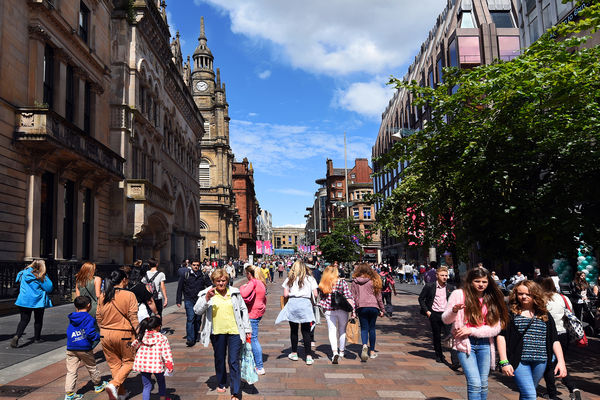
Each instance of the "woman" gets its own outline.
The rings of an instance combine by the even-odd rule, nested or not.
[[[285,267],[283,261],[279,261],[278,264],[277,271],[278,269],[278,274],[279,278],[281,278],[283,277],[283,273],[285,269]]]
[[[201,291],[194,307],[194,312],[199,315],[207,314],[201,334],[201,341],[206,348],[211,341],[213,347],[217,380],[217,392],[224,394],[227,380],[225,361],[227,354],[230,374],[230,391],[232,400],[239,400],[241,396],[241,383],[240,352],[242,344],[251,338],[252,331],[248,315],[248,310],[239,290],[229,286],[229,276],[224,269],[220,268],[215,270],[211,275],[213,286]]]
[[[555,284],[553,279],[551,277],[541,280],[541,286],[548,313],[553,319],[555,323],[559,341],[565,360],[569,343],[568,336],[564,322],[564,316],[567,309],[572,310],[571,302],[564,296],[557,293]],[[557,391],[555,383],[554,370],[556,362],[547,365],[544,375],[549,399],[557,399]],[[571,398],[581,400],[581,395],[579,389],[576,389],[568,373],[562,380],[564,385],[568,388]]]
[[[377,317],[384,315],[384,308],[381,291],[382,289],[382,282],[378,274],[367,264],[363,263],[356,266],[353,276],[353,282],[351,291],[355,304],[356,313],[360,322],[362,349],[360,357],[362,362],[366,362],[369,358],[377,358],[375,351],[376,333],[375,329]]]
[[[15,305],[19,308],[20,319],[16,332],[11,341],[10,346],[16,349],[19,345],[18,342],[30,321],[32,312],[34,315],[34,339],[35,343],[42,343],[41,332],[43,325],[43,319],[45,308],[52,307],[51,301],[48,295],[52,292],[53,288],[52,282],[46,275],[46,268],[44,260],[35,260],[24,269],[17,274],[16,281],[20,285],[19,292]]]
[[[146,274],[141,281],[146,284],[152,285],[153,289],[152,292],[154,293],[153,298],[157,311],[156,314],[162,318],[162,311],[168,305],[168,301],[165,283],[166,277],[164,273],[158,270],[158,262],[155,258],[151,258],[148,260],[149,270],[146,271]]]
[[[79,271],[76,275],[76,297],[81,295],[88,296],[91,300],[91,308],[88,313],[93,317],[96,318],[96,313],[98,298],[100,296],[102,280],[99,276],[95,276],[96,267],[95,263],[89,262],[85,262]]]
[[[298,361],[298,356],[297,352],[298,346],[298,328],[300,328],[302,334],[307,366],[313,364],[311,344],[311,326],[315,321],[315,317],[312,299],[317,299],[317,282],[311,275],[310,271],[306,265],[301,261],[297,259],[291,267],[287,277],[282,284],[284,291],[283,296],[288,299],[286,304],[277,317],[275,324],[288,320],[290,328],[290,336],[292,352],[287,357],[294,361]]]
[[[494,338],[506,323],[507,319],[507,311],[503,296],[487,269],[479,267],[469,270],[465,280],[464,288],[453,291],[448,300],[441,320],[446,324],[453,324],[452,332],[454,344],[452,348],[458,352],[458,358],[466,377],[468,400],[487,400],[489,371],[495,364],[495,357]]]
[[[325,317],[327,322],[329,339],[332,351],[332,364],[338,364],[339,358],[344,358],[345,343],[346,337],[346,327],[348,322],[349,312],[339,308],[334,307],[332,303],[333,292],[343,295],[352,307],[351,311],[353,318],[355,316],[354,301],[348,285],[344,279],[340,279],[338,269],[332,266],[328,266],[323,272],[319,285],[319,289],[321,293],[321,299],[319,303],[325,313]]]
[[[556,356],[557,364],[554,370],[555,377],[564,378],[567,374],[565,363],[554,320],[548,314],[545,302],[539,285],[529,279],[516,283],[509,297],[510,314],[508,323],[497,339],[501,370],[505,375],[514,377],[520,393],[520,400],[536,400],[536,388],[546,368],[548,362],[552,362],[552,356]]]
[[[240,292],[248,308],[248,313],[252,330],[251,344],[255,363],[256,370],[259,375],[264,375],[265,373],[263,362],[262,348],[258,340],[259,323],[266,310],[266,281],[262,272],[258,267],[252,265],[248,265],[245,270],[248,283],[240,287]]]
[[[583,321],[585,316],[584,312],[589,305],[588,303],[590,299],[593,295],[593,292],[589,284],[586,280],[586,274],[582,271],[576,271],[574,279],[570,284],[571,294],[573,302],[573,311],[576,317]]]
[[[143,263],[140,259],[133,263],[133,267],[123,267],[122,270],[126,273],[128,280],[128,284],[127,288],[135,295],[138,305],[138,322],[140,322],[146,318],[154,315],[158,315],[158,310],[151,292],[143,281],[144,277],[147,275],[148,265]]]
[[[114,270],[105,282],[105,291],[99,296],[96,316],[98,325],[100,326],[101,340],[104,354],[111,371],[112,379],[106,387],[110,400],[116,400],[127,395],[123,384],[132,369],[134,360],[134,352],[130,345],[135,338],[138,325],[138,303],[134,294],[126,289],[128,282],[127,274],[121,270]]]

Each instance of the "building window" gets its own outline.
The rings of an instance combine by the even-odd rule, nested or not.
[[[83,204],[82,215],[83,219],[82,230],[82,260],[89,260],[91,257],[91,243],[92,221],[92,193],[90,188],[85,188],[83,195]]]
[[[538,24],[537,17],[536,17],[529,21],[530,22],[528,27],[529,31],[530,42],[532,43],[536,41],[540,36],[540,34]]]
[[[139,110],[142,114],[145,113],[145,90],[144,86],[143,86],[140,81],[140,87],[139,100],[140,110]]]
[[[340,198],[342,197],[342,192],[337,192],[337,197]]]
[[[288,237],[288,241],[291,245],[292,241],[292,237],[290,234]]]
[[[520,52],[520,40],[518,36],[499,36],[498,39],[499,55],[501,60],[505,61],[509,61],[519,56]]]
[[[341,187],[342,185],[342,183],[341,182],[337,182],[336,185],[337,187]]]
[[[552,23],[550,15],[550,9],[549,4],[547,5],[542,10],[542,19],[544,30],[545,31],[546,31],[552,27]]]
[[[360,216],[359,213],[359,208],[353,208],[353,218],[356,220],[358,220]]]
[[[472,13],[469,11],[464,11],[461,13],[461,17],[460,28],[476,28],[476,25],[473,19]]]
[[[201,188],[209,188],[210,186],[210,163],[205,159],[204,159],[200,161],[199,170],[199,183]]]
[[[569,12],[574,8],[573,3],[570,1],[566,3],[563,3],[562,0],[556,0],[557,11],[557,15],[560,21],[561,17],[562,18]]]
[[[532,10],[534,10],[535,9],[537,4],[537,0],[525,0],[526,11],[528,15]]]
[[[46,44],[44,54],[44,62],[43,85],[43,101],[51,110],[53,107],[53,100],[54,78],[54,55],[53,48]]]
[[[430,69],[429,72],[428,77],[429,85],[432,89],[435,88],[434,74],[432,69]]]
[[[70,122],[74,122],[74,73],[72,65],[68,65],[66,69],[66,88],[65,111],[65,118]]]
[[[351,174],[351,178],[354,179],[356,178],[356,174]]]
[[[89,10],[83,2],[80,2],[79,21],[79,35],[82,40],[86,43],[88,43],[89,32],[89,28],[90,12]]]
[[[63,240],[62,257],[66,259],[76,258],[73,252],[74,246],[74,231],[75,203],[76,205],[75,196],[75,185],[73,181],[67,180],[64,185],[64,195],[63,212],[64,216],[63,221]]]
[[[438,81],[441,85],[443,82],[443,62],[442,58],[439,58],[437,61],[437,75]]]
[[[204,124],[204,129],[205,133],[203,137],[203,139],[209,139],[210,137],[211,132],[210,131],[210,123],[207,121],[205,121]]]
[[[480,58],[480,45],[478,36],[467,36],[463,37],[458,37],[458,44],[460,60],[460,64],[479,64],[481,59]]]
[[[515,26],[512,18],[510,10],[504,10],[500,11],[489,11],[493,21],[497,28],[512,28]]]
[[[371,208],[363,208],[363,215],[364,219],[371,219]]]
[[[449,66],[452,67],[458,67],[458,57],[456,43],[456,39],[454,39],[449,43],[448,50],[448,54]]]
[[[91,87],[90,83],[86,81],[84,88],[84,101],[83,114],[84,112],[83,119],[83,129],[86,134],[91,135]]]

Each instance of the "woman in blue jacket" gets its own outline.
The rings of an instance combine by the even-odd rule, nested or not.
[[[18,273],[16,280],[20,285],[19,294],[15,303],[18,307],[20,312],[20,321],[17,327],[17,331],[10,344],[14,348],[18,348],[18,342],[24,331],[30,321],[32,312],[34,315],[34,339],[36,343],[42,342],[41,335],[44,311],[46,307],[51,307],[52,304],[48,295],[53,289],[53,285],[50,279],[46,275],[46,268],[44,260],[35,260],[23,270]]]

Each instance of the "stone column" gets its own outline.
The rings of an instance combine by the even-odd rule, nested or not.
[[[97,199],[100,195],[100,191],[96,188],[92,189],[90,197],[91,205],[89,205],[91,208],[91,220],[87,223],[91,223],[90,236],[90,249],[89,260],[96,260],[98,253],[98,245],[99,211],[99,202]]]
[[[56,229],[55,227],[56,235],[54,254],[56,259],[61,259],[70,258],[71,254],[63,254],[64,232],[64,227],[65,209],[64,205],[65,197],[65,192],[64,187],[66,180],[64,177],[57,176],[55,188],[56,196]]]
[[[31,260],[40,255],[40,228],[41,206],[41,176],[38,171],[30,171],[28,176],[27,195],[27,208],[25,232],[25,260]]]
[[[76,180],[74,189],[75,197],[75,210],[73,218],[74,222],[73,235],[73,249],[74,255],[76,259],[81,259],[83,250],[83,242],[82,238],[83,226],[83,212],[84,192],[85,188],[81,184],[82,180]]]
[[[74,68],[74,75],[75,79],[74,86],[74,121],[76,126],[83,130],[84,128],[84,114],[85,94],[85,90],[86,76],[85,71],[79,68]],[[84,133],[89,134],[89,131]]]

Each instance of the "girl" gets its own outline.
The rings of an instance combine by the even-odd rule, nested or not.
[[[284,292],[283,296],[288,299],[286,304],[277,317],[275,324],[288,320],[290,327],[290,336],[292,352],[288,356],[292,361],[298,361],[297,347],[298,349],[298,327],[300,326],[302,334],[307,365],[312,365],[313,363],[311,344],[311,325],[315,320],[315,315],[313,309],[311,298],[317,298],[317,281],[311,276],[310,271],[304,263],[298,260],[294,262],[289,272],[288,277],[284,281],[282,285]]]
[[[166,396],[165,371],[170,375],[173,371],[173,359],[169,342],[166,336],[160,333],[162,322],[160,316],[154,316],[144,319],[139,325],[139,331],[134,342],[130,345],[137,350],[133,366],[133,370],[141,373],[143,386],[143,400],[150,400],[150,394],[152,387],[151,375],[154,374],[158,385],[160,398],[163,400],[171,400]]]
[[[18,307],[20,314],[20,320],[15,334],[11,341],[10,346],[14,348],[18,348],[18,342],[24,331],[30,321],[32,312],[34,315],[34,341],[38,343],[42,342],[41,333],[45,308],[52,307],[51,301],[48,295],[52,292],[53,288],[52,282],[46,275],[46,268],[44,260],[35,260],[23,270],[17,274],[16,281],[20,283],[19,292],[15,305]]]
[[[520,393],[520,400],[536,400],[536,388],[546,368],[548,362],[552,362],[552,355],[556,356],[557,364],[553,371],[557,377],[564,378],[567,374],[561,346],[558,337],[554,319],[549,317],[543,295],[539,286],[533,281],[526,280],[517,283],[510,294],[509,300],[510,314],[508,324],[497,338],[501,369],[505,375],[514,377]]]
[[[375,351],[376,333],[375,329],[377,317],[384,315],[384,308],[381,291],[382,289],[382,282],[378,274],[368,264],[364,263],[362,264],[357,264],[353,276],[353,283],[351,289],[352,296],[354,300],[356,312],[360,322],[362,349],[360,357],[362,362],[366,362],[369,358],[377,358]]]
[[[240,287],[240,292],[248,308],[248,314],[252,330],[251,344],[255,363],[256,370],[259,375],[264,375],[265,373],[263,362],[262,348],[258,340],[259,323],[266,310],[266,280],[261,270],[257,267],[248,264],[245,270],[248,283]]]
[[[469,270],[463,288],[454,291],[450,296],[442,316],[442,321],[446,324],[453,324],[452,332],[454,341],[453,349],[458,351],[458,358],[467,379],[467,391],[469,400],[486,400],[488,391],[488,376],[491,367],[495,365],[495,357],[494,338],[507,321],[507,311],[502,294],[487,269],[480,267]]]
[[[332,304],[332,299],[334,291],[344,296],[352,307],[352,315],[354,318],[354,301],[348,285],[344,279],[340,279],[338,269],[332,266],[328,266],[323,272],[319,285],[319,289],[322,295],[319,304],[324,310],[328,328],[329,339],[332,351],[332,364],[338,364],[339,357],[343,358],[344,354],[346,334],[346,327],[348,322],[349,312],[342,309],[335,308]]]

